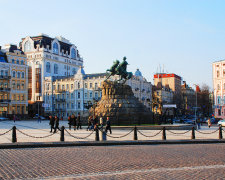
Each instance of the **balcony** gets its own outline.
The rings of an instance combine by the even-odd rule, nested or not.
[[[66,92],[66,90],[58,89],[54,91],[57,93],[61,93]]]
[[[56,108],[55,111],[62,112],[64,112],[66,110],[62,108]]]
[[[8,99],[0,99],[0,102],[6,103],[10,103],[12,101]]]
[[[56,99],[56,102],[65,102],[65,99]]]
[[[1,93],[2,92],[7,91],[7,92],[11,90],[11,88],[0,88]]]
[[[10,79],[11,77],[12,76],[4,75],[0,75],[0,79]]]

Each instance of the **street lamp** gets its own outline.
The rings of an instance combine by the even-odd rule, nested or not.
[[[196,125],[197,117],[196,119],[197,109],[197,86],[199,85],[194,84],[194,85],[196,88],[196,101],[195,114],[195,123]]]

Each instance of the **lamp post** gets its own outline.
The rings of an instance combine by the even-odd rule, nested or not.
[[[197,120],[197,119],[196,115],[197,117],[197,85],[195,83],[194,85],[196,88],[196,101],[195,114],[195,125]]]

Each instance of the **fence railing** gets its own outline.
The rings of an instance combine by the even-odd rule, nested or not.
[[[51,133],[47,135],[41,136],[37,136],[31,135],[22,131],[22,130],[16,128],[16,126],[14,126],[10,129],[1,134],[0,135],[1,136],[5,135],[12,131],[12,141],[13,143],[17,142],[17,132],[22,134],[28,137],[33,138],[39,139],[42,138],[47,138],[53,136],[59,132],[60,132],[60,141],[65,141],[65,132],[71,137],[75,139],[86,139],[90,137],[91,135],[95,133],[95,141],[99,141],[99,140],[103,141],[107,140],[107,137],[117,139],[125,137],[129,135],[133,132],[133,140],[138,140],[138,134],[147,138],[152,138],[162,133],[162,140],[167,140],[166,132],[177,135],[182,135],[186,134],[191,131],[191,135],[190,138],[192,139],[196,139],[196,132],[200,134],[211,134],[218,133],[218,139],[223,139],[223,130],[225,133],[225,130],[221,127],[215,130],[210,132],[206,132],[198,130],[194,127],[192,127],[192,129],[187,130],[184,132],[175,132],[172,130],[165,127],[163,127],[160,129],[155,133],[151,135],[147,135],[143,132],[143,128],[133,127],[129,127],[131,128],[129,132],[120,136],[114,136],[105,132],[102,128],[97,128],[89,133],[88,135],[82,137],[78,136],[76,136],[71,133],[63,126],[55,133]]]

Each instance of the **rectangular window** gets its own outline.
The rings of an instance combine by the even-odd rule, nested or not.
[[[221,72],[217,71],[217,79],[219,77],[219,73]]]
[[[85,88],[87,88],[87,83],[85,83]]]
[[[90,88],[92,88],[92,83],[90,83]]]

